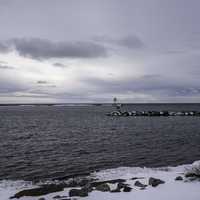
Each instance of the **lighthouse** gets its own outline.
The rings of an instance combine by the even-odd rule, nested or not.
[[[121,109],[122,105],[118,103],[117,102],[117,98],[115,96],[113,99],[113,105],[116,109],[117,111],[121,113]]]

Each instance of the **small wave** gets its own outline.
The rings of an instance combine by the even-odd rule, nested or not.
[[[101,170],[102,171],[92,173],[92,176],[94,176],[100,179],[115,178],[125,177],[129,177],[132,175],[138,175],[138,174],[142,175],[142,174],[146,175],[154,173],[164,172],[183,173],[189,168],[193,166],[198,164],[200,161],[196,161],[192,164],[189,164],[181,165],[173,167],[171,166],[154,168],[142,167],[120,167],[111,169]]]

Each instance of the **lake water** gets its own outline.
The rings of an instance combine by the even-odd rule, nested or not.
[[[162,166],[173,166],[192,162],[200,159],[200,117],[189,116],[157,117],[109,117],[105,115],[107,112],[112,111],[112,107],[108,105],[96,106],[88,105],[83,106],[12,106],[0,107],[0,180],[8,179],[11,180],[47,180],[65,176],[72,174],[90,172],[98,170],[123,166],[157,167]],[[129,111],[136,110],[140,111],[145,110],[168,110],[172,111],[193,110],[200,110],[200,104],[135,104],[125,106],[124,109]]]

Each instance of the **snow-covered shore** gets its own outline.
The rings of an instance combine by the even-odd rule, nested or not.
[[[154,200],[189,200],[200,200],[200,181],[187,181],[187,179],[181,181],[177,181],[174,179],[178,176],[182,176],[186,169],[190,168],[198,162],[194,162],[196,163],[192,165],[184,165],[175,167],[155,168],[124,167],[113,169],[106,170],[91,174],[91,177],[96,178],[103,181],[105,180],[118,179],[127,179],[126,183],[129,184],[132,189],[132,192],[122,192],[116,193],[106,192],[102,192],[94,190],[86,197],[72,197],[71,199],[97,200],[147,200],[151,199]],[[32,188],[34,187],[31,183],[23,182],[1,181],[0,186],[0,200],[8,200],[12,196],[18,191],[28,188]],[[163,184],[156,186],[158,187],[147,186],[146,189],[142,190],[138,187],[134,185],[136,180],[130,180],[134,177],[139,177],[139,181],[144,184],[148,184],[149,177],[158,178],[166,182]],[[67,188],[60,192],[52,193],[44,196],[36,197],[23,197],[19,199],[24,200],[37,200],[43,197],[47,200],[52,200],[56,196],[66,196],[59,199],[68,199],[68,193],[71,188]],[[116,188],[116,184],[108,184],[112,189]]]

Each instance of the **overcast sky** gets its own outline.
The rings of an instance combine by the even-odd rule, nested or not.
[[[200,0],[194,0],[89,0],[0,0],[0,103],[33,103],[104,102],[111,102],[114,96],[119,98],[121,102],[145,103],[166,102],[200,102],[200,28],[199,24],[200,14]]]

